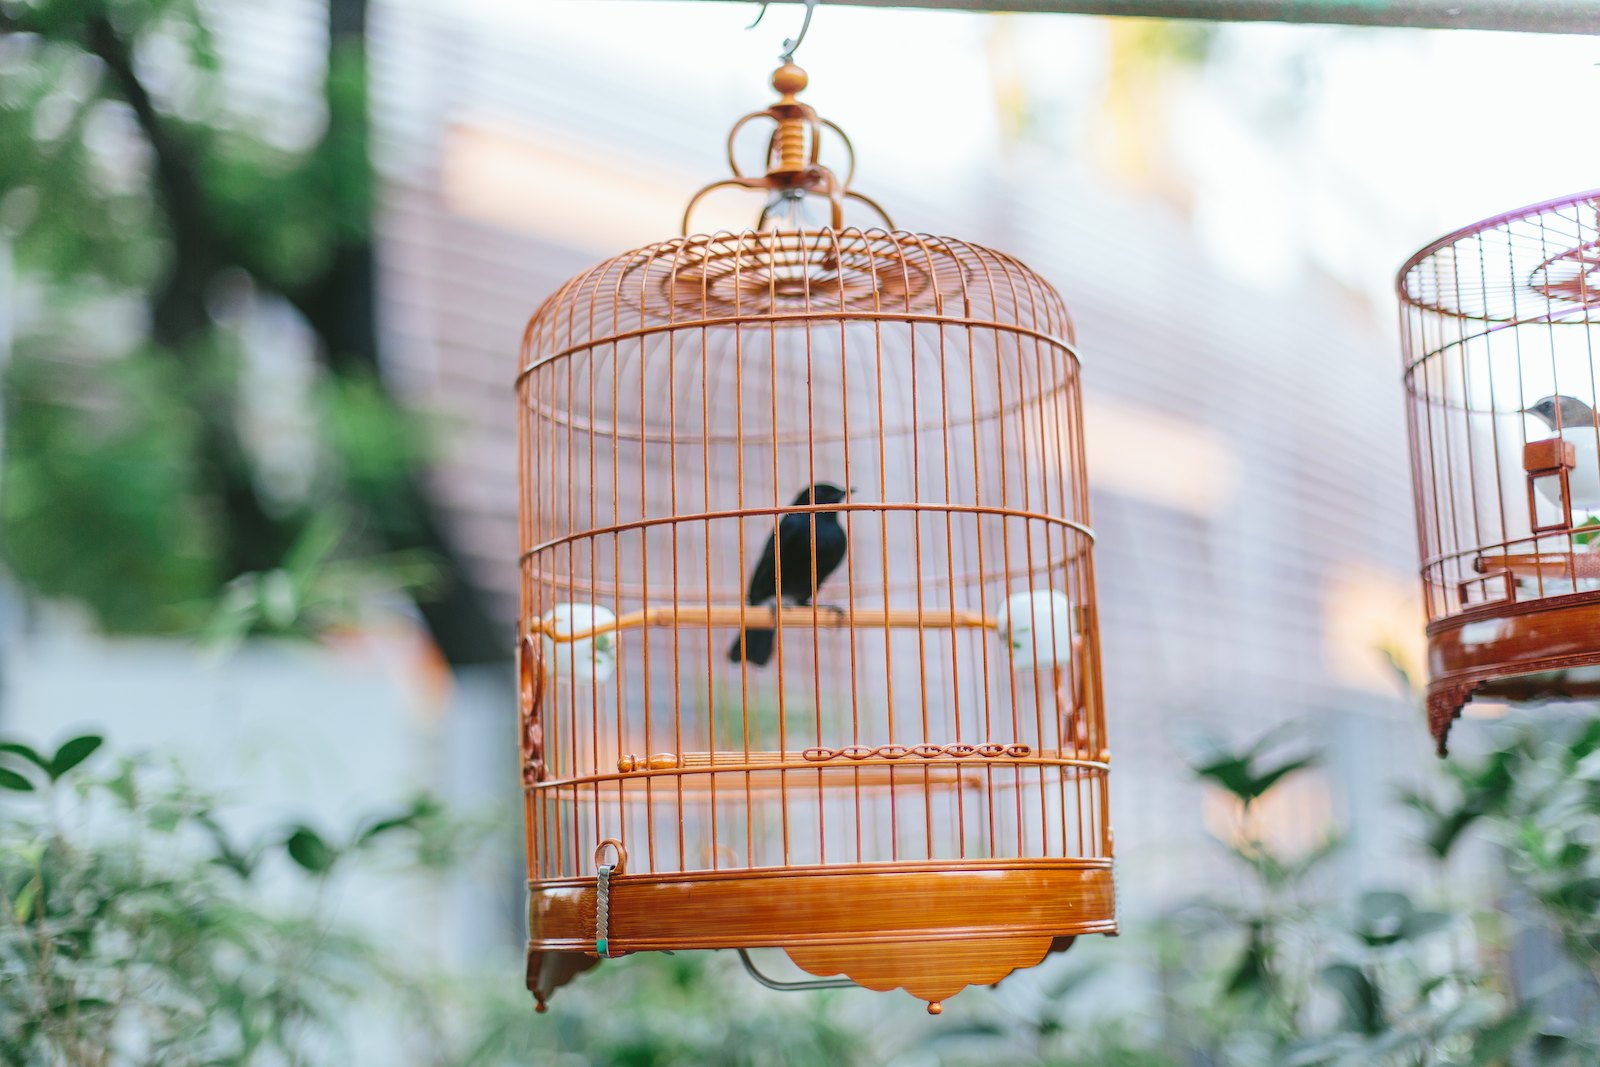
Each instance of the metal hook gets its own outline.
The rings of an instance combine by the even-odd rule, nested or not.
[[[807,34],[818,0],[803,0],[805,8],[804,18],[798,36],[791,39],[785,39],[782,52],[779,57],[785,63],[793,62],[794,54]],[[770,0],[762,0],[761,8],[753,22],[745,28],[753,29],[760,24],[770,4]]]
[[[755,965],[745,948],[736,949],[746,971],[760,984],[770,989],[781,991],[804,991],[850,987],[857,984],[848,978],[830,978],[799,981],[786,981],[774,979],[761,972]]]

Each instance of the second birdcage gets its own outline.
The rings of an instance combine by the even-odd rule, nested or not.
[[[971,983],[992,983],[1082,934],[1115,932],[1107,783],[1077,357],[1071,322],[1057,293],[1016,259],[957,240],[843,225],[845,203],[861,199],[817,157],[826,124],[794,99],[805,77],[792,65],[778,72],[766,174],[728,180],[772,196],[759,230],[679,237],[612,258],[572,280],[544,304],[528,326],[519,381],[523,630],[522,713],[531,902],[529,984],[539,999],[598,959],[647,950],[780,947],[804,970],[939,1002]],[[809,227],[797,210],[804,194],[825,205],[824,224]]]
[[[1600,423],[1595,413],[1600,394],[1600,191],[1520,209],[1452,233],[1417,253],[1399,273],[1411,451],[1429,639],[1428,719],[1442,755],[1450,725],[1473,695],[1513,701],[1600,697]]]

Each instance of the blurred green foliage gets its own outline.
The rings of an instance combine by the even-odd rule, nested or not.
[[[5,911],[0,920],[0,1063],[20,1067],[49,1064],[184,1067],[350,1061],[344,1009],[381,985],[385,961],[365,939],[334,928],[314,895],[275,907],[261,877],[273,855],[312,888],[324,884],[336,865],[408,837],[411,846],[437,833],[440,809],[427,799],[360,827],[350,839],[335,846],[307,827],[288,827],[244,844],[234,841],[215,802],[149,762],[123,759],[105,770],[94,766],[101,738],[84,734],[46,754],[18,741],[0,743],[0,795],[11,794],[0,810],[0,883]]]
[[[933,1020],[911,998],[849,990],[784,995],[756,987],[726,953],[651,954],[607,963],[561,990],[547,1015],[535,1016],[515,959],[463,971],[379,944],[341,920],[335,907],[355,879],[380,869],[386,878],[456,870],[484,845],[487,824],[470,828],[426,797],[338,832],[294,822],[241,838],[230,812],[148,761],[110,760],[92,735],[43,751],[15,741],[0,745],[1,839],[0,1064],[361,1064],[377,1062],[360,1043],[380,1032],[411,1063],[433,1067],[564,1067],[577,1064],[670,1065],[1030,1064],[1064,1067],[1571,1067],[1598,1062],[1595,1033],[1548,1019],[1536,997],[1516,1004],[1493,975],[1496,925],[1457,907],[1424,905],[1400,890],[1333,893],[1321,871],[1340,846],[1331,836],[1304,855],[1284,855],[1254,834],[1247,816],[1223,845],[1238,877],[1234,892],[1189,900],[1152,927],[1109,942],[1090,938],[1063,957],[955,999]],[[1456,766],[1451,795],[1407,802],[1426,815],[1433,847],[1449,852],[1475,822],[1505,848],[1509,866],[1584,966],[1594,967],[1591,849],[1600,726],[1591,720],[1563,731],[1525,730],[1480,763]],[[1210,738],[1195,744],[1195,772],[1249,810],[1316,762],[1317,753],[1286,732],[1237,747]]]
[[[288,632],[264,594],[255,612],[240,609],[243,588],[272,586],[290,573],[300,591],[370,582],[373,594],[401,588],[422,599],[425,618],[452,663],[498,660],[507,655],[480,598],[465,578],[422,476],[431,443],[381,380],[371,227],[375,179],[369,160],[364,38],[367,0],[328,0],[327,66],[320,84],[298,87],[307,107],[322,112],[310,138],[287,136],[267,105],[240,100],[208,25],[214,9],[191,0],[6,0],[0,3],[0,303],[13,327],[4,382],[5,457],[0,476],[0,553],[24,589],[38,597],[82,603],[108,631],[188,633],[204,618],[225,615],[230,632]],[[264,476],[277,431],[251,433],[265,402],[305,412],[297,454],[311,469],[288,481]],[[290,559],[329,513],[341,517],[342,538],[316,555],[313,566],[342,569],[326,578],[297,572]],[[350,597],[323,597],[321,618]],[[278,368],[263,387],[260,367]]]
[[[172,631],[191,627],[198,621],[189,605],[213,594],[220,573],[215,532],[195,483],[197,432],[193,419],[168,399],[177,372],[161,359],[134,351],[90,375],[89,369],[23,357],[12,366],[6,385],[9,414],[0,520],[4,522],[6,554],[13,569],[37,594],[89,603],[108,626],[121,630]],[[68,398],[103,397],[92,407]]]
[[[1600,994],[1600,718],[1554,716],[1502,726],[1498,745],[1477,761],[1450,761],[1445,788],[1434,795],[1414,792],[1405,799],[1423,817],[1426,845],[1442,860],[1459,850],[1474,826],[1499,848],[1514,884],[1529,893],[1541,921],[1585,975],[1591,996]],[[1583,1057],[1559,1062],[1600,1063],[1600,1031],[1546,1034],[1545,1053]]]
[[[627,1064],[841,1064],[859,1061],[859,1037],[830,1019],[829,1001],[759,992],[756,998],[728,996],[734,977],[705,954],[661,957],[642,966],[614,966],[567,998],[568,1011],[537,1020],[509,960],[501,973],[460,975],[383,945],[340,919],[336,902],[352,892],[350,878],[380,872],[389,878],[458,869],[483,842],[486,829],[451,818],[427,796],[337,833],[295,822],[240,837],[233,813],[150,760],[103,758],[100,738],[85,734],[47,753],[18,741],[0,742],[0,904],[0,1062],[11,1067],[113,1065],[390,1064],[361,1043],[379,1033],[411,1063],[454,1067],[585,1062]]]

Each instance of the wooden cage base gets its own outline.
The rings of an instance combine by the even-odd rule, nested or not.
[[[1600,671],[1584,670],[1600,666],[1600,592],[1588,591],[1532,600],[1500,602],[1481,606],[1434,622],[1428,627],[1430,682],[1426,693],[1429,725],[1441,756],[1446,755],[1449,730],[1465,704],[1475,696],[1489,696],[1520,702],[1600,697]]]
[[[882,991],[900,988],[935,1007],[970,984],[995,984],[1015,969],[1033,966],[1079,933],[1117,933],[1112,876],[1109,859],[1043,860],[1012,859],[612,876],[610,884],[609,948],[613,956],[637,951],[782,947],[798,967],[818,976],[842,975],[867,988]],[[596,882],[589,877],[531,884],[528,986],[542,1006],[556,988],[595,964]]]

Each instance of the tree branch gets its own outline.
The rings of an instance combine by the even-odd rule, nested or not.
[[[382,381],[378,317],[376,252],[371,238],[374,175],[371,167],[365,54],[368,0],[330,0],[326,92],[328,124],[315,150],[341,220],[327,269],[320,277],[290,298],[319,337],[323,357],[332,373]],[[426,489],[422,470],[411,465],[383,501],[363,501],[376,511],[400,510],[404,521],[388,524],[382,531],[390,550],[420,549],[444,565],[449,585],[437,596],[418,605],[441,653],[453,665],[504,662],[512,646],[486,605],[449,533],[444,512]]]
[[[170,263],[151,307],[151,339],[194,369],[213,325],[205,300],[211,281],[227,261],[206,212],[204,192],[188,149],[164,120],[134,67],[131,48],[105,15],[91,15],[84,23],[83,46],[102,62],[119,96],[127,103],[154,157],[156,194],[171,240]],[[239,436],[232,397],[201,396],[191,404],[201,422],[204,458],[212,487],[224,509],[226,566],[232,574],[275,566],[292,540],[290,525],[267,513],[256,491],[251,463]]]

